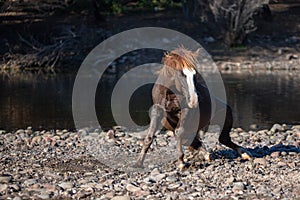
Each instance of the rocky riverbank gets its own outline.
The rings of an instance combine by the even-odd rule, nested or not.
[[[144,132],[129,132],[119,127],[105,132],[98,130],[93,131],[83,130],[76,132],[70,132],[66,130],[46,131],[34,131],[30,128],[13,132],[0,131],[0,199],[68,199],[72,198],[77,199],[85,198],[92,199],[219,199],[255,199],[300,199],[300,126],[276,125],[269,130],[250,131],[246,132],[240,128],[232,129],[231,136],[235,142],[247,148],[253,155],[253,160],[247,161],[242,159],[234,152],[217,143],[217,135],[212,131],[205,134],[204,141],[208,148],[212,152],[213,160],[209,162],[204,161],[200,156],[196,156],[192,159],[186,156],[186,160],[190,163],[190,167],[184,171],[178,171],[174,162],[176,158],[175,140],[172,132],[164,132],[158,135],[147,157],[144,169],[133,169],[129,167],[140,151]]]

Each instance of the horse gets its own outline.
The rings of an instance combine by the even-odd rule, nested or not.
[[[194,150],[199,151],[204,149],[202,143],[200,135],[201,131],[207,131],[209,125],[217,119],[221,110],[222,112],[226,112],[225,117],[224,124],[219,124],[222,129],[219,138],[220,143],[234,150],[240,154],[243,159],[251,159],[251,154],[244,148],[232,142],[230,135],[233,122],[232,110],[231,107],[215,97],[211,97],[208,89],[205,84],[201,83],[201,75],[196,71],[196,66],[199,65],[197,59],[200,51],[191,51],[183,47],[179,47],[163,55],[162,62],[163,66],[155,83],[152,90],[152,95],[153,105],[150,110],[150,123],[146,136],[144,140],[142,149],[137,160],[133,166],[142,168],[146,154],[153,141],[155,134],[159,133],[163,128],[169,130],[174,131],[177,143],[177,149],[179,154],[178,159],[178,166],[181,171],[187,166],[183,159],[184,155],[182,145],[188,146],[190,151]],[[206,156],[208,161],[211,158]]]

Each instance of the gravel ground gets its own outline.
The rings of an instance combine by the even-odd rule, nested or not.
[[[179,171],[176,167],[176,157],[175,140],[172,132],[163,132],[157,136],[155,141],[147,155],[144,169],[133,169],[129,167],[136,158],[141,148],[144,132],[127,132],[120,127],[104,132],[97,130],[93,131],[81,130],[77,132],[70,132],[66,130],[46,131],[34,131],[30,128],[13,132],[0,131],[0,199],[112,199],[116,200],[137,199],[300,199],[300,126],[292,126],[275,124],[270,130],[245,131],[240,128],[232,129],[231,136],[235,142],[247,148],[253,155],[253,159],[248,161],[242,159],[233,151],[217,143],[217,134],[211,131],[205,134],[204,141],[213,158],[210,162],[203,160],[200,154],[190,158],[187,153],[186,159],[190,165],[185,171]]]

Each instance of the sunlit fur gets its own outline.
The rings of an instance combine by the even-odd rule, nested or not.
[[[170,52],[165,53],[163,58],[162,61],[162,62],[164,65],[176,70],[183,70],[184,68],[195,69],[198,64],[198,62],[197,58],[199,54],[199,51],[195,51],[195,52],[189,50],[183,47],[180,47],[175,49]]]

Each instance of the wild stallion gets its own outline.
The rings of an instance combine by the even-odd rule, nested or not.
[[[147,131],[147,135],[144,140],[144,144],[138,159],[134,165],[136,167],[143,167],[143,163],[147,152],[153,141],[154,135],[160,131],[163,125],[167,129],[174,131],[177,142],[177,147],[179,155],[178,162],[180,170],[184,168],[185,164],[183,160],[184,155],[182,145],[190,146],[189,149],[198,150],[202,149],[202,144],[201,139],[198,133],[202,130],[205,130],[213,121],[218,122],[218,112],[223,109],[225,120],[223,119],[224,124],[219,124],[222,129],[219,138],[219,142],[236,151],[245,159],[250,159],[250,153],[240,146],[232,142],[229,134],[233,123],[232,111],[230,107],[216,98],[210,96],[208,88],[204,85],[200,83],[201,79],[200,74],[196,71],[198,51],[194,52],[188,50],[182,47],[180,47],[170,52],[165,54],[162,60],[163,65],[152,91],[153,106],[150,112],[150,116],[151,120],[149,129]]]

